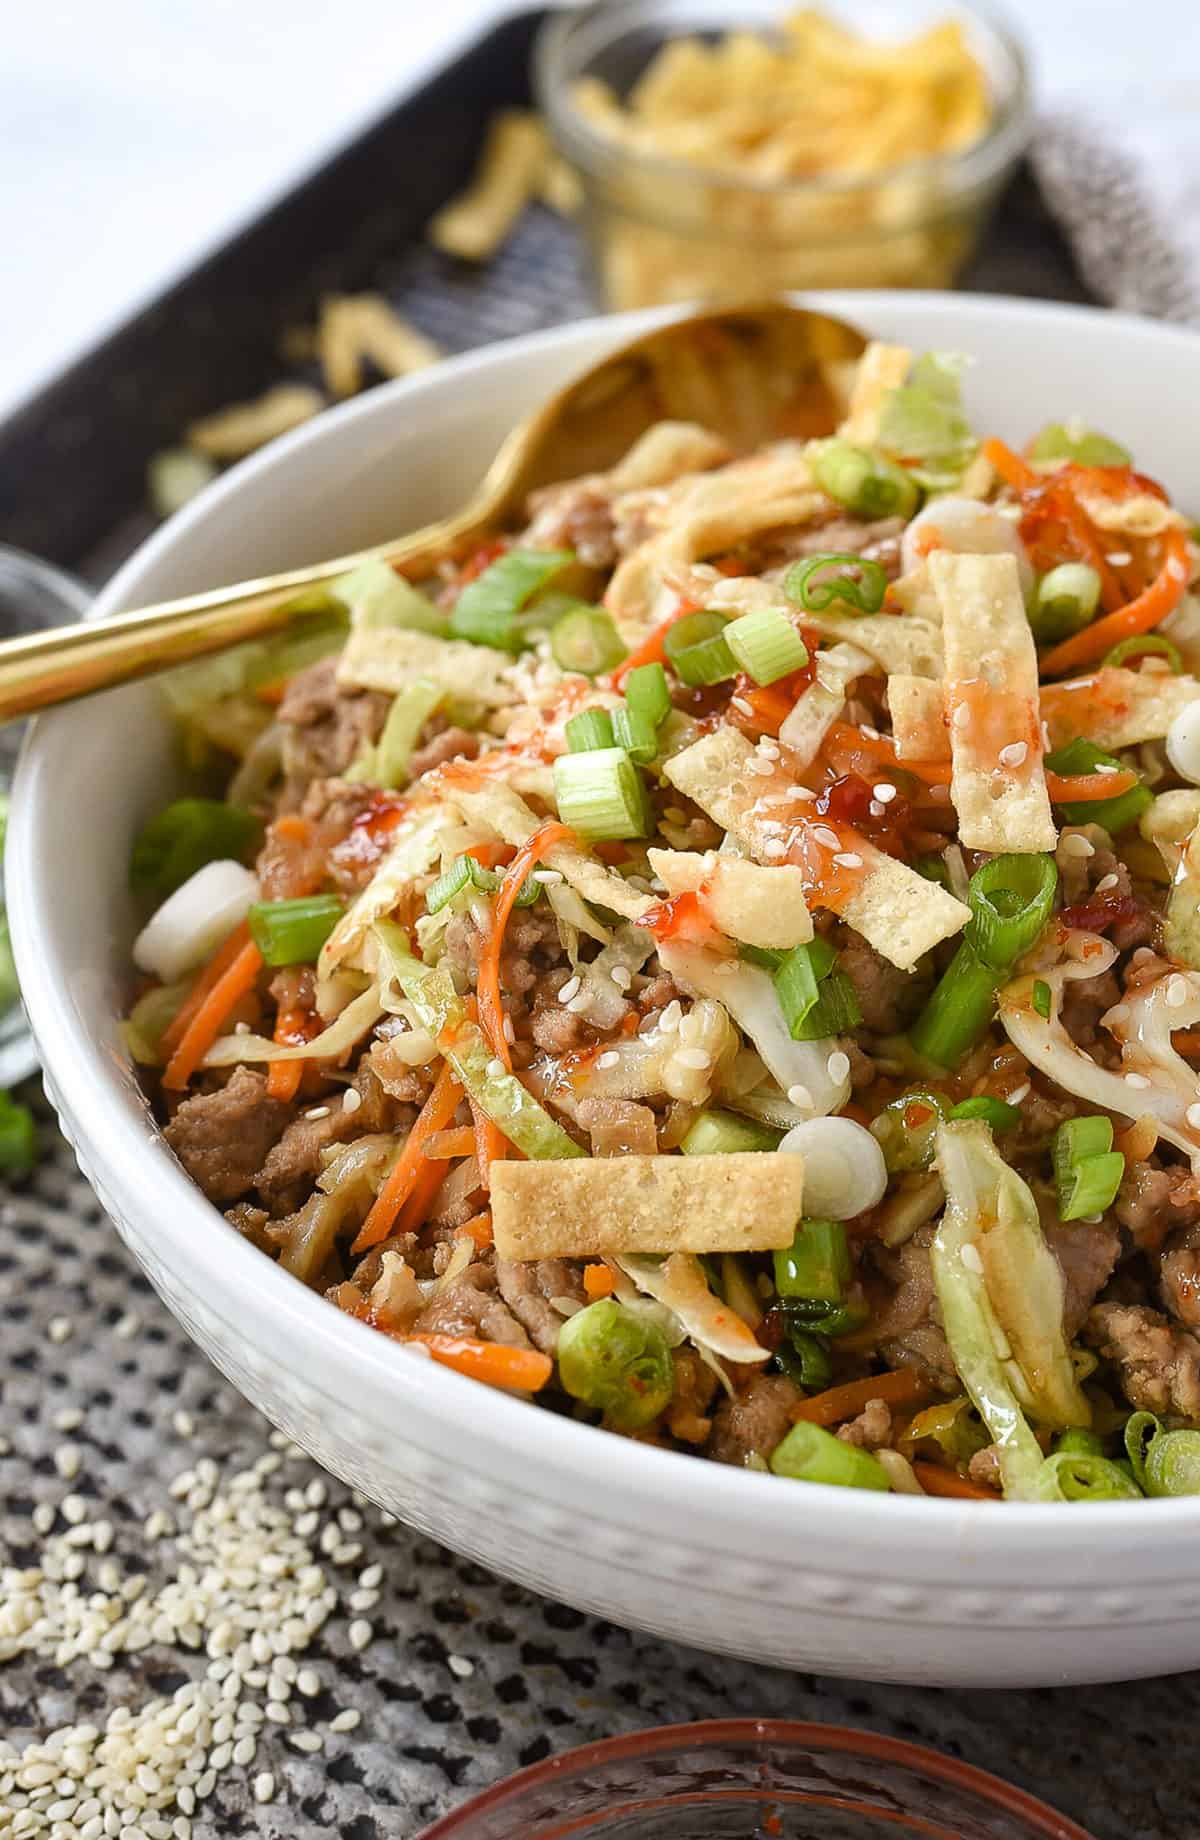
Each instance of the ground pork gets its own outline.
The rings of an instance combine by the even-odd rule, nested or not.
[[[433,716],[426,724],[419,739],[419,744],[411,756],[408,770],[411,778],[415,779],[450,760],[460,758],[474,759],[478,755],[481,743],[478,735],[462,727],[447,724],[441,716]]]
[[[529,509],[532,521],[523,541],[535,547],[572,549],[580,562],[590,567],[609,569],[618,559],[612,496],[601,481],[587,477],[538,489],[529,496]]]
[[[1200,1421],[1200,1341],[1186,1330],[1172,1325],[1162,1313],[1142,1305],[1103,1302],[1090,1311],[1085,1328],[1085,1338],[1114,1368],[1125,1396],[1136,1409],[1178,1416],[1194,1423]]]
[[[979,1485],[1002,1491],[1003,1484],[998,1449],[993,1443],[974,1453],[969,1462],[967,1472],[969,1479]]]
[[[254,1181],[264,1203],[278,1216],[295,1211],[307,1196],[321,1167],[321,1152],[330,1146],[369,1134],[396,1128],[400,1120],[394,1104],[370,1068],[360,1067],[353,1082],[362,1102],[355,1111],[346,1111],[338,1090],[294,1119],[268,1152]],[[411,1111],[404,1120],[411,1122]]]
[[[555,1299],[565,1299],[571,1304],[586,1305],[579,1264],[559,1257],[532,1261],[508,1261],[497,1258],[495,1265],[496,1281],[501,1296],[537,1348],[552,1356],[566,1315],[553,1304]]]
[[[858,934],[848,927],[838,927],[834,942],[839,954],[839,966],[853,984],[866,1028],[877,1034],[894,1034],[902,1030],[920,1006],[927,987],[922,980],[891,965]]]
[[[1175,1232],[1165,1247],[1159,1267],[1159,1286],[1163,1304],[1169,1314],[1190,1330],[1200,1331],[1200,1224],[1192,1223]]]
[[[787,1376],[758,1373],[733,1397],[724,1396],[717,1408],[705,1454],[718,1461],[744,1467],[751,1456],[767,1459],[791,1428],[793,1408],[801,1401],[801,1394]]]
[[[848,1444],[871,1451],[886,1447],[890,1444],[892,1433],[892,1418],[890,1410],[883,1399],[869,1400],[864,1409],[856,1418],[840,1427],[835,1434],[839,1439]]]
[[[1155,1254],[1170,1233],[1200,1224],[1200,1182],[1184,1165],[1162,1166],[1156,1154],[1141,1162],[1128,1162],[1113,1208],[1117,1220],[1129,1233],[1137,1249]]]
[[[486,1341],[524,1347],[530,1346],[526,1331],[496,1290],[497,1274],[491,1266],[475,1263],[450,1282],[424,1309],[413,1325],[413,1333],[436,1333],[454,1336],[470,1336]]]
[[[905,526],[904,518],[894,517],[871,522],[836,516],[818,527],[810,525],[773,532],[754,546],[753,557],[756,573],[792,560],[818,554],[856,555],[878,563],[891,581],[900,574],[900,539]]]
[[[270,1232],[270,1217],[266,1211],[247,1202],[240,1202],[225,1211],[225,1216],[234,1229],[259,1250],[273,1256],[278,1247]]]
[[[227,1083],[215,1092],[197,1094],[182,1101],[163,1134],[188,1174],[214,1203],[222,1207],[239,1199],[255,1184],[257,1172],[295,1116],[294,1109],[267,1097],[265,1075],[243,1066],[236,1068]]]
[[[1064,1281],[1064,1329],[1068,1340],[1074,1339],[1084,1322],[1092,1305],[1113,1272],[1121,1251],[1120,1233],[1112,1222],[1106,1219],[1099,1222],[1048,1222],[1044,1228],[1044,1235],[1062,1270]]]
[[[681,1347],[673,1350],[674,1392],[666,1416],[666,1425],[672,1436],[682,1442],[698,1446],[704,1442],[712,1432],[713,1421],[710,1415],[710,1408],[719,1383],[716,1375],[694,1349]]]
[[[914,1367],[950,1391],[960,1384],[941,1324],[941,1317],[935,1293],[929,1250],[935,1229],[933,1222],[927,1222],[901,1247],[891,1250],[875,1244],[871,1250],[875,1265],[885,1284],[880,1297],[878,1284],[868,1283],[868,1293],[873,1305],[873,1325],[880,1353],[890,1367]]]
[[[373,744],[380,734],[391,700],[380,692],[345,688],[337,684],[338,657],[332,654],[296,674],[287,685],[277,715],[283,729],[283,767],[289,780],[304,782],[341,775],[364,745]]]

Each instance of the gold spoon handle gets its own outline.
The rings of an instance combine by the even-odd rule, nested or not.
[[[380,558],[394,565],[420,563],[468,535],[476,523],[469,510],[457,518],[423,529],[400,541],[316,564],[155,604],[98,621],[81,622],[0,642],[0,723],[174,666],[281,629],[292,616],[292,604],[304,589],[325,584],[370,558]]]

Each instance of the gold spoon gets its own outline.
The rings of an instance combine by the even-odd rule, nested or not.
[[[812,435],[831,432],[837,411],[831,383],[838,365],[859,357],[866,341],[855,328],[831,316],[773,301],[706,311],[671,322],[616,350],[566,386],[507,437],[474,495],[460,511],[414,533],[358,553],[126,612],[101,621],[66,626],[0,642],[0,723],[265,635],[287,624],[301,592],[327,583],[367,559],[377,558],[417,579],[439,559],[463,553],[485,533],[516,520],[531,489],[612,466],[650,425],[665,419],[700,421],[741,451],[779,434]]]

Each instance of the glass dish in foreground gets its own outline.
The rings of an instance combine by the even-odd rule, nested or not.
[[[584,1834],[598,1840],[821,1840],[1019,1840],[1090,1840],[1083,1828],[990,1774],[924,1748],[867,1732],[796,1722],[743,1719],[667,1727],[585,1746],[527,1769],[481,1794],[428,1829],[421,1840],[556,1840]]]
[[[882,43],[908,38],[934,24],[957,22],[987,83],[991,116],[983,135],[958,149],[866,172],[850,170],[797,179],[762,177],[648,153],[604,132],[577,102],[577,84],[599,81],[623,99],[663,49],[691,36],[711,43],[719,34],[746,31],[770,37],[789,8],[780,0],[602,0],[549,17],[534,52],[537,99],[559,147],[578,172],[583,188],[583,220],[601,296],[612,309],[813,287],[942,287],[950,285],[974,248],[987,214],[1027,141],[1030,120],[1027,75],[1020,44],[991,10],[933,0],[895,0],[853,13],[852,26]]]

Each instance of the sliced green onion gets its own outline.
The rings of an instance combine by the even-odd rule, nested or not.
[[[564,733],[570,752],[586,752],[614,746],[614,733],[612,715],[607,709],[594,708],[584,710],[570,717],[564,726]]]
[[[1124,1174],[1125,1160],[1122,1154],[1113,1150],[1113,1127],[1110,1119],[1101,1114],[1068,1119],[1058,1127],[1053,1139],[1052,1154],[1060,1219],[1067,1221],[1101,1213],[1113,1203]]]
[[[675,621],[665,636],[663,649],[672,669],[681,682],[692,687],[703,687],[737,675],[738,665],[724,635],[728,622],[718,613],[701,610]]]
[[[1029,616],[1035,638],[1040,645],[1056,643],[1087,627],[1096,612],[1100,602],[1101,580],[1096,570],[1083,563],[1067,563],[1050,570],[1037,584]]]
[[[559,1331],[556,1352],[559,1378],[566,1392],[591,1408],[603,1412],[607,1423],[616,1430],[635,1431],[648,1425],[669,1406],[674,1390],[674,1371],[670,1346],[661,1328],[646,1314],[606,1297],[568,1316]]]
[[[1057,872],[1053,857],[1033,854],[1007,854],[990,859],[970,878],[967,899],[973,918],[963,934],[982,963],[1007,975],[1021,956],[1035,943],[1050,916],[1057,887]]]
[[[495,894],[504,881],[503,873],[481,864],[469,853],[456,859],[426,890],[426,909],[431,914],[435,913],[468,887],[487,894]],[[541,891],[541,885],[530,875],[523,883],[514,900],[514,906],[530,908],[536,902]]]
[[[625,701],[631,716],[650,725],[657,730],[672,709],[668,680],[662,663],[655,661],[632,669],[624,676],[623,689]]]
[[[1055,1437],[1053,1448],[1055,1453],[1101,1457],[1105,1455],[1104,1440],[1094,1431],[1081,1427],[1070,1427]]]
[[[1145,1410],[1131,1414],[1124,1427],[1123,1439],[1128,1457],[1135,1477],[1141,1487],[1145,1488],[1145,1474],[1146,1462],[1150,1447],[1162,1432],[1161,1423],[1155,1415]]]
[[[948,889],[950,885],[949,873],[942,856],[931,854],[918,859],[915,866],[917,873],[926,879]]]
[[[1145,633],[1122,640],[1105,654],[1102,660],[1104,666],[1123,666],[1143,656],[1160,656],[1165,659],[1172,673],[1181,675],[1183,668],[1183,655],[1178,647],[1161,633]]]
[[[461,590],[450,615],[450,631],[459,638],[505,650],[521,650],[526,641],[519,615],[533,595],[575,558],[570,550],[547,551],[515,548],[508,550]]]
[[[825,1338],[832,1338],[859,1330],[870,1320],[870,1311],[864,1302],[846,1301],[839,1303],[826,1303],[812,1299],[788,1300],[782,1307],[789,1326],[789,1334],[815,1334]]]
[[[784,579],[783,588],[788,598],[808,611],[823,612],[836,603],[866,614],[875,613],[882,607],[888,583],[886,572],[879,563],[851,554],[830,553],[813,556],[791,565]]]
[[[594,677],[612,669],[625,657],[627,650],[610,617],[602,610],[581,603],[558,618],[550,632],[550,645],[553,658],[563,671]]]
[[[1021,1115],[1019,1108],[990,1095],[978,1095],[961,1102],[951,1108],[948,1115],[951,1121],[981,1119],[994,1131],[1004,1131],[1014,1128],[1020,1123]]]
[[[1034,1011],[1045,1020],[1049,1020],[1052,1013],[1053,999],[1050,985],[1044,980],[1039,979],[1034,982],[1031,1001]]]
[[[833,1370],[829,1349],[820,1336],[802,1327],[789,1325],[787,1341],[781,1344],[775,1353],[776,1364],[802,1392],[809,1393],[822,1391],[831,1383]]]
[[[1118,835],[1138,820],[1153,801],[1153,793],[1141,782],[1110,799],[1061,803],[1059,809],[1065,821],[1071,824],[1098,823],[1113,836]],[[1120,768],[1120,761],[1083,738],[1076,738],[1046,757],[1045,764],[1051,771],[1068,776],[1092,773],[1102,767]]]
[[[0,1091],[0,1170],[6,1174],[26,1173],[37,1161],[37,1134],[33,1114],[28,1107],[16,1101],[7,1093]]]
[[[861,1025],[863,1019],[855,988],[849,977],[839,969],[835,969],[821,983],[817,1002],[804,1020],[792,1029],[793,1038],[802,1041],[820,1041],[849,1032]]]
[[[846,1228],[841,1220],[807,1219],[800,1222],[791,1247],[774,1252],[775,1287],[781,1298],[833,1304],[841,1304],[852,1276],[852,1265]]]
[[[920,1056],[943,1067],[952,1068],[986,1031],[994,1012],[997,992],[1005,977],[982,963],[968,944],[962,943],[910,1032],[910,1042]]]
[[[738,948],[738,957],[744,961],[773,973],[779,969],[787,956],[787,952],[782,949],[762,948],[739,941]]]
[[[437,913],[466,888],[472,885],[468,859],[465,855],[459,857],[430,884],[426,891],[426,911],[431,914]]]
[[[793,1039],[800,1039],[798,1032],[818,1002],[820,981],[829,976],[836,962],[836,954],[826,941],[819,938],[789,949],[778,962],[773,974],[774,986],[786,1024]],[[742,957],[747,956],[747,948],[742,948]]]
[[[766,686],[799,669],[808,662],[808,651],[799,633],[788,617],[777,609],[762,608],[750,612],[731,622],[725,631],[725,639],[738,665],[761,686]]]
[[[1132,459],[1129,450],[1102,433],[1074,425],[1050,423],[1040,431],[1029,450],[1029,456],[1034,462],[1070,461],[1089,466],[1128,466]]]
[[[777,1149],[782,1133],[748,1118],[712,1107],[698,1114],[679,1146],[683,1154],[692,1156],[741,1152],[767,1152]]]
[[[185,798],[174,802],[147,821],[133,844],[130,861],[130,884],[134,891],[161,900],[173,892],[210,861],[243,858],[262,838],[262,823],[253,813],[221,801],[199,798]]]
[[[650,816],[644,785],[636,768],[624,750],[616,747],[557,757],[552,767],[559,819],[586,840],[638,839],[649,834]]]
[[[915,478],[940,491],[957,485],[976,445],[962,402],[961,387],[962,358],[953,353],[929,352],[916,361],[905,384],[886,392],[880,403],[878,437],[880,446],[888,453],[903,456]]]
[[[890,1176],[927,1170],[932,1165],[937,1125],[947,1114],[947,1102],[941,1095],[930,1090],[918,1088],[906,1092],[891,1101],[871,1120],[869,1128],[881,1146]]]
[[[810,450],[813,476],[819,487],[859,518],[874,520],[895,516],[910,518],[919,506],[921,495],[918,485],[906,470],[872,450],[856,446],[839,439],[829,439],[817,444]]]
[[[425,724],[441,703],[446,693],[444,688],[425,678],[418,678],[394,697],[374,752],[372,780],[384,788],[394,789],[405,785],[409,778],[409,762]]]
[[[1162,1431],[1153,1439],[1145,1456],[1144,1473],[1146,1494],[1156,1497],[1192,1495],[1200,1494],[1200,1431],[1193,1429]]]
[[[1101,1455],[1060,1450],[1046,1458],[1033,1480],[1030,1498],[1036,1500],[1062,1502],[1116,1500],[1141,1498],[1141,1489],[1117,1464]]]
[[[637,714],[626,705],[622,705],[611,712],[614,743],[625,750],[637,765],[646,765],[654,759],[658,751],[657,729],[644,716]]]
[[[770,1457],[770,1468],[775,1475],[805,1482],[855,1488],[889,1491],[890,1483],[886,1470],[873,1455],[836,1437],[821,1427],[802,1420],[795,1424]]]
[[[327,894],[254,904],[249,911],[248,920],[251,936],[267,965],[273,967],[315,963],[326,940],[344,911],[344,903],[340,896]]]

